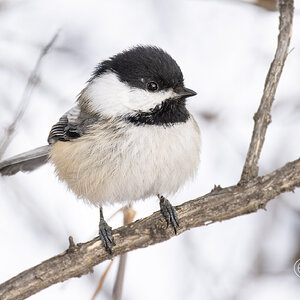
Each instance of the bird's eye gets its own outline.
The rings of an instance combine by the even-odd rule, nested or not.
[[[147,85],[147,90],[152,92],[158,90],[158,84],[156,82],[152,81],[150,82],[148,82]]]

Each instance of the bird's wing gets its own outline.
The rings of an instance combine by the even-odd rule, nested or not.
[[[24,172],[28,172],[34,170],[44,164],[48,161],[48,155],[51,145],[46,145],[26,152],[15,156],[0,162],[0,174],[4,176],[5,175],[13,175],[20,171]]]
[[[55,143],[57,141],[69,141],[81,137],[87,130],[88,126],[96,122],[98,118],[97,116],[86,113],[81,110],[79,105],[76,105],[64,114],[55,125],[53,125],[50,131],[48,138],[48,143],[51,144]]]
[[[49,157],[49,152],[51,148],[51,145],[58,141],[69,141],[77,138],[85,134],[91,124],[92,125],[98,121],[99,117],[85,111],[81,110],[79,105],[76,105],[62,116],[56,124],[52,127],[48,138],[48,142],[50,145],[43,146],[27,152],[23,153],[0,162],[0,175],[12,175],[20,171],[24,172],[33,170],[39,167],[47,162]]]

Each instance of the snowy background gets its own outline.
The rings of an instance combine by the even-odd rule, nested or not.
[[[194,181],[187,184],[171,201],[175,205],[209,192],[215,183],[224,186],[236,184],[239,179],[250,140],[253,124],[252,116],[257,109],[262,94],[264,81],[276,47],[278,28],[278,13],[238,1],[167,0],[163,1],[122,1],[0,0],[0,139],[16,112],[29,75],[34,66],[42,48],[60,27],[61,32],[55,46],[43,62],[38,85],[30,98],[30,102],[4,158],[44,145],[51,127],[65,111],[70,108],[97,63],[135,44],[150,44],[162,47],[176,59],[184,74],[186,85],[199,93],[190,99],[188,106],[198,121],[202,134],[203,143],[200,170]],[[267,205],[267,210],[189,231],[164,243],[129,253],[124,286],[124,299],[187,299],[237,299],[241,300],[280,299],[299,299],[300,280],[293,272],[293,264],[300,256],[300,189],[294,193],[282,195]],[[52,166],[47,165],[32,173],[0,178],[0,282],[65,250],[68,246],[68,236],[73,235],[75,242],[84,242],[96,236],[98,228],[98,210],[80,201],[55,177]],[[291,47],[295,49],[289,55],[282,75],[272,112],[272,122],[268,129],[260,163],[260,174],[265,174],[300,156],[300,9],[296,6]],[[31,297],[30,299],[90,299],[108,262],[94,267],[94,273],[55,285]],[[137,218],[147,216],[160,207],[154,198],[136,204]],[[116,260],[97,299],[110,299],[117,267]],[[120,206],[105,207],[105,216],[111,216]],[[115,228],[123,223],[120,215],[109,222]]]

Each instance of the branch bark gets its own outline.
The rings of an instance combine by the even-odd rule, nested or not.
[[[240,183],[234,186],[225,188],[217,187],[206,195],[184,203],[176,208],[178,214],[180,225],[178,229],[178,235],[190,229],[254,212],[261,208],[265,208],[267,203],[282,193],[291,191],[300,186],[300,158],[262,177],[258,177],[258,161],[265,137],[266,129],[271,120],[270,113],[271,107],[287,53],[291,32],[293,13],[293,0],[280,0],[280,28],[277,50],[266,79],[264,91],[259,108],[255,116],[255,125]],[[71,243],[69,249],[62,253],[45,261],[38,265],[23,272],[0,285],[0,300],[14,299],[24,299],[56,283],[61,282],[73,277],[79,277],[92,271],[92,267],[115,256],[123,254],[133,250],[165,241],[174,236],[173,229],[165,229],[165,221],[158,211],[150,216],[114,230],[113,233],[116,245],[113,249],[113,256],[109,255],[103,248],[98,237],[86,243],[75,245]]]
[[[26,298],[49,286],[73,277],[79,277],[92,271],[93,266],[111,258],[130,251],[165,241],[174,236],[174,232],[172,228],[165,229],[165,221],[158,211],[150,216],[125,226],[112,230],[116,244],[113,250],[113,256],[109,255],[102,246],[101,242],[98,237],[86,243],[74,245],[64,252],[43,262],[36,266],[23,272],[0,285],[0,300],[6,300],[13,299],[17,300]],[[178,229],[178,235],[192,228],[210,224],[257,211],[260,208],[265,208],[267,202],[283,192],[293,191],[295,187],[300,187],[300,158],[267,175],[253,179],[242,186],[237,185],[225,188],[217,188],[206,195],[184,203],[176,208],[178,214],[180,225]]]
[[[258,162],[264,141],[268,124],[271,122],[271,115],[270,113],[275,94],[288,52],[292,29],[293,13],[293,0],[280,0],[280,17],[279,32],[277,48],[274,59],[271,64],[269,71],[266,78],[263,95],[258,110],[254,116],[255,125],[243,170],[240,183],[243,183],[257,176],[258,174]]]

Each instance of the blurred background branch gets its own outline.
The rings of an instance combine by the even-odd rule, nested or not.
[[[48,43],[44,46],[32,71],[29,77],[22,96],[19,106],[11,124],[6,129],[0,143],[0,159],[2,158],[13,137],[19,121],[21,120],[29,103],[31,94],[38,82],[38,78],[42,62],[45,57],[53,46],[59,35],[59,31],[57,31]]]

